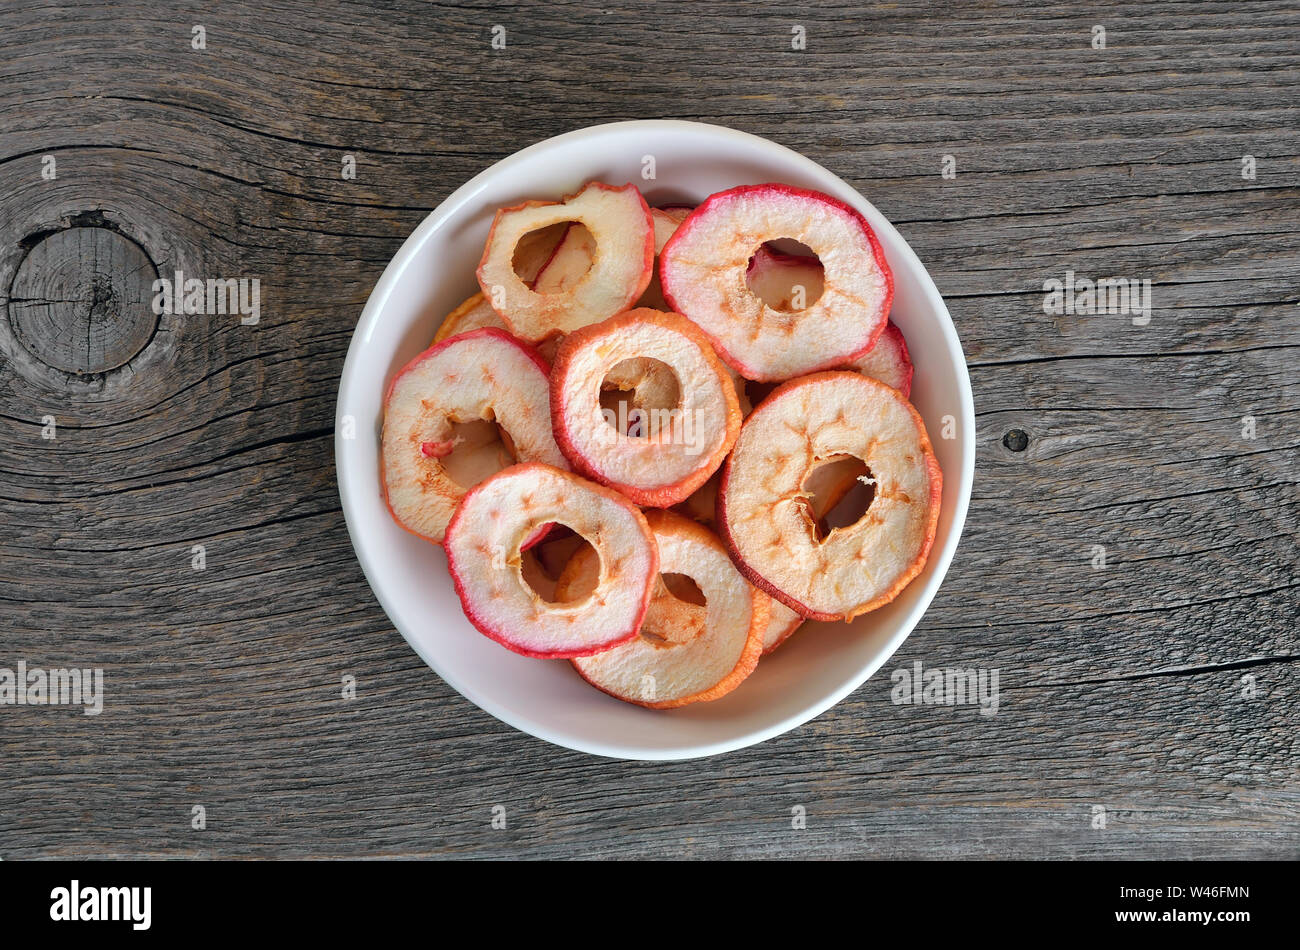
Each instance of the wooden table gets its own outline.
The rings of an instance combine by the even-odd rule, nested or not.
[[[188,4],[183,14],[130,0],[110,5],[6,5],[0,12],[0,283],[8,313],[0,323],[1,667],[103,666],[108,704],[97,718],[63,707],[0,706],[0,858],[83,856],[1297,857],[1297,765],[1297,446],[1300,442],[1300,7],[1293,3],[1126,3],[1104,8],[1017,3],[786,6],[526,3],[462,6],[400,0],[385,12],[362,3]],[[650,765],[602,760],[552,747],[500,724],[440,682],[391,627],[364,580],[345,531],[332,469],[334,396],[349,337],[371,288],[405,236],[455,187],[497,159],[553,134],[605,121],[647,117],[701,119],[757,133],[796,149],[848,179],[896,224],[934,275],[963,339],[977,398],[978,464],[970,517],[950,575],[923,621],[885,669],[830,712],[776,740],[712,760]],[[229,315],[154,316],[149,304],[154,273],[259,277],[262,309],[255,327]],[[891,704],[889,672],[914,663],[1000,669],[1001,709]],[[1045,282],[1067,276],[1151,281],[1151,317],[1045,313]],[[341,699],[342,676],[356,676],[357,699]]]

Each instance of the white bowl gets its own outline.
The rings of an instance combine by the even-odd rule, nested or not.
[[[934,597],[958,544],[972,486],[975,430],[972,396],[961,346],[943,301],[920,261],[885,217],[843,181],[809,159],[764,139],[722,127],[682,121],[632,121],[595,126],[546,140],[500,161],[457,190],[427,217],[397,252],[367,302],[349,348],[339,389],[336,463],[343,511],[362,569],[392,622],[427,664],[464,696],[505,723],[557,745],[605,756],[648,760],[702,757],[740,748],[783,733],[824,712],[870,677],[902,643]],[[712,193],[746,183],[783,182],[828,193],[861,210],[874,229],[893,269],[896,287],[892,316],[906,338],[916,368],[911,399],[926,421],[945,479],[937,536],[926,568],[893,603],[847,624],[809,624],[760,665],[740,687],[719,701],[659,712],[617,701],[582,682],[567,662],[524,658],[479,634],[463,616],[440,548],[409,535],[394,523],[381,498],[379,455],[383,392],[396,371],[428,345],[442,317],[476,290],[474,274],[495,210],[530,198],[557,199],[591,180],[638,183],[650,204],[695,203]],[[648,156],[653,156],[655,179],[642,179]]]

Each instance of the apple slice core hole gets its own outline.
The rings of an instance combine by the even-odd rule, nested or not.
[[[671,366],[661,361],[647,357],[624,360],[612,367],[601,384],[600,403],[605,422],[621,434],[629,437],[648,438],[672,424],[672,414],[681,408],[682,396],[681,383]]]
[[[751,254],[745,277],[747,287],[751,293],[769,307],[780,312],[789,313],[802,311],[816,304],[824,292],[823,265],[818,256],[809,246],[791,238],[780,238],[765,242]]]
[[[706,630],[707,612],[707,598],[694,580],[686,574],[671,572],[660,573],[655,594],[639,635],[648,641],[661,645],[684,644],[703,634]]]
[[[537,547],[543,550],[528,549],[520,554],[520,573],[525,583],[539,598],[548,603],[578,603],[587,599],[599,584],[600,572],[589,573],[585,571],[577,573],[571,582],[562,590],[557,589],[559,578],[565,566],[574,558],[600,556],[588,540],[575,532],[568,538],[543,542]]]
[[[466,490],[517,461],[515,446],[508,433],[492,419],[476,419],[468,421],[452,421],[450,438],[441,443],[423,442],[422,451],[427,455],[438,455],[447,474],[461,489]]]
[[[661,577],[668,592],[678,599],[687,603],[699,606],[707,606],[707,600],[697,583],[687,575],[679,573],[663,573]]]
[[[805,502],[817,542],[824,543],[834,531],[850,529],[865,517],[875,497],[875,479],[870,470],[862,460],[852,456],[841,456],[821,462],[808,472],[801,489],[810,493]]]
[[[512,253],[512,267],[517,277],[526,284],[531,285],[541,268],[549,259],[570,226],[577,222],[558,222],[526,233],[518,241]]]

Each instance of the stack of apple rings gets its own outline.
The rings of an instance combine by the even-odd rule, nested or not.
[[[835,198],[783,184],[745,185],[712,195],[697,207],[650,208],[636,187],[592,182],[561,201],[535,200],[497,211],[477,271],[479,290],[447,315],[430,346],[399,371],[388,385],[382,439],[383,490],[391,513],[401,527],[444,548],[458,597],[472,626],[504,647],[526,656],[569,659],[580,677],[617,699],[660,710],[716,699],[735,689],[807,620],[849,620],[893,600],[923,569],[936,533],[943,479],[922,420],[909,401],[914,371],[903,335],[889,319],[894,283],[883,250],[863,216]]]

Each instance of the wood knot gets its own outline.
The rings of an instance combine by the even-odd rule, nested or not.
[[[73,376],[105,374],[124,366],[145,349],[158,329],[159,317],[152,309],[153,283],[159,274],[153,261],[139,244],[108,226],[74,226],[34,237],[15,273],[9,291],[8,318],[16,339],[31,356],[48,366]]]
[[[1002,441],[1004,446],[1012,452],[1022,452],[1028,447],[1029,441],[1029,435],[1022,429],[1016,428],[1008,431],[1004,436]]]

